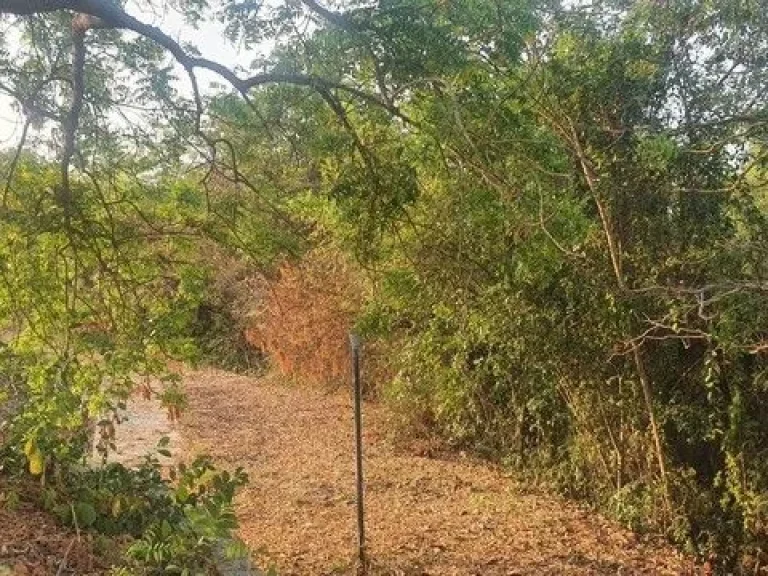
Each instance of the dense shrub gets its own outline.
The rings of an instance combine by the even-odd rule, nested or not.
[[[253,373],[262,371],[265,366],[265,359],[259,349],[251,344],[247,338],[247,331],[252,322],[249,312],[264,298],[262,276],[245,261],[226,254],[215,246],[209,246],[206,252],[208,257],[205,263],[200,264],[210,270],[204,299],[198,307],[196,317],[190,331],[198,346],[202,362],[228,370]]]

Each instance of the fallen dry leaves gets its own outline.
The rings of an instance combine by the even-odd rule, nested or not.
[[[102,560],[93,553],[90,537],[84,534],[78,536],[74,531],[63,528],[48,514],[25,502],[12,507],[0,502],[0,575],[27,576],[72,575],[87,576],[107,573],[107,569]]]
[[[601,517],[556,497],[524,492],[515,481],[487,464],[461,459],[433,459],[397,452],[385,438],[386,414],[380,405],[365,404],[366,516],[371,575],[497,576],[528,575],[676,575],[690,573],[690,563],[668,546],[642,539]],[[181,421],[183,439],[190,451],[206,450],[224,465],[245,467],[251,480],[237,499],[241,536],[253,549],[260,550],[261,564],[274,565],[281,576],[355,574],[354,468],[351,399],[347,394],[285,385],[275,376],[256,379],[215,371],[191,372],[185,381],[191,407]]]

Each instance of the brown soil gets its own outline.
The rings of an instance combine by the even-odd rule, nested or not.
[[[556,497],[522,491],[520,484],[489,465],[460,458],[438,460],[398,452],[386,439],[386,413],[380,405],[365,404],[366,517],[371,574],[457,576],[686,574],[689,563],[667,546],[642,539],[595,514]],[[208,451],[224,465],[245,467],[251,480],[238,499],[241,538],[261,553],[262,564],[274,564],[281,576],[354,574],[355,526],[353,441],[351,401],[347,394],[287,386],[274,376],[258,379],[214,371],[191,373],[186,380],[191,407],[182,419],[182,436],[190,451]]]
[[[7,501],[0,503],[0,576],[29,576],[70,575],[87,576],[107,573],[107,569],[100,557],[93,552],[93,545],[89,535],[85,534],[78,535],[75,531],[63,528],[54,518],[30,504],[26,503],[10,506]],[[7,487],[0,487],[2,492],[7,495],[8,491]]]

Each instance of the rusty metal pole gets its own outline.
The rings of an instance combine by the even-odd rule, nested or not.
[[[352,357],[352,368],[354,403],[355,438],[356,474],[356,496],[357,518],[358,551],[359,569],[361,574],[365,574],[367,570],[365,548],[364,503],[363,452],[362,437],[362,389],[360,375],[360,340],[355,334],[349,335]]]

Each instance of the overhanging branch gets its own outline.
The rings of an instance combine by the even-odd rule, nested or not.
[[[294,73],[264,73],[245,78],[241,78],[230,68],[218,62],[201,57],[191,55],[175,40],[159,28],[140,21],[123,10],[119,5],[108,0],[0,0],[0,14],[28,15],[66,10],[88,15],[99,20],[97,26],[95,21],[91,19],[92,27],[99,27],[129,30],[151,40],[168,51],[181,66],[192,75],[195,69],[204,69],[214,72],[225,80],[242,95],[246,97],[249,90],[257,86],[275,83],[280,83],[311,87],[320,90],[336,89],[345,92],[366,102],[382,108],[406,122],[412,123],[399,109],[375,95],[346,84],[311,75]],[[343,14],[328,11],[310,0],[303,0],[304,4],[339,26],[341,18],[346,21]]]
[[[258,86],[270,84],[287,84],[312,88],[326,101],[343,122],[347,122],[347,129],[351,129],[335,93],[342,92],[365,103],[379,107],[408,124],[415,124],[394,105],[378,96],[341,82],[307,74],[272,72],[241,78],[230,68],[218,62],[190,54],[177,41],[157,27],[145,23],[125,12],[119,4],[110,0],[0,0],[0,14],[29,15],[59,11],[71,11],[75,13],[72,23],[74,48],[72,74],[73,95],[69,113],[64,121],[64,145],[60,164],[61,184],[58,190],[60,203],[66,208],[71,203],[71,192],[69,182],[69,169],[75,149],[76,135],[84,100],[85,35],[88,30],[95,28],[106,28],[128,30],[148,39],[167,50],[184,69],[191,83],[196,110],[194,131],[200,135],[203,107],[195,71],[200,68],[212,71],[229,83],[247,102],[249,90]],[[349,28],[350,23],[344,14],[328,11],[312,0],[302,0],[304,5],[335,25]],[[356,145],[365,158],[365,149],[358,140]]]

